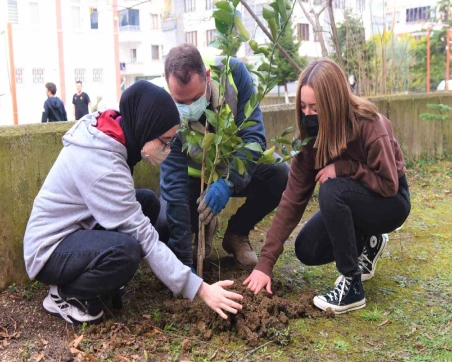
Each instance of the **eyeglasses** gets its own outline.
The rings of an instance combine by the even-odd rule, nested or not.
[[[163,150],[164,152],[171,149],[171,147],[173,144],[176,138],[176,136],[174,136],[171,140],[166,142],[164,141],[159,137],[157,138],[164,146],[163,145]]]

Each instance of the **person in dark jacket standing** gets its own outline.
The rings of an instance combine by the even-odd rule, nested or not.
[[[341,68],[330,59],[320,59],[311,63],[300,75],[297,88],[296,113],[300,140],[314,138],[292,159],[288,183],[269,231],[259,260],[254,270],[244,282],[255,295],[264,287],[271,294],[271,273],[276,262],[283,249],[283,245],[298,224],[318,182],[320,186],[318,196],[319,210],[302,228],[295,241],[295,254],[304,265],[321,265],[334,261],[340,274],[330,292],[314,297],[313,304],[323,310],[331,309],[336,315],[366,307],[366,300],[362,283],[375,275],[376,265],[388,241],[387,233],[399,228],[410,214],[411,204],[403,153],[394,135],[390,121],[378,112],[376,106],[367,100],[354,95]]]
[[[55,83],[48,82],[45,86],[46,90],[47,100],[45,101],[42,116],[41,123],[67,121],[67,116],[65,108],[63,103],[56,95],[57,89]]]
[[[79,79],[76,83],[76,88],[77,92],[74,94],[73,98],[73,102],[72,102],[74,106],[73,109],[75,120],[79,120],[80,119],[84,116],[89,113],[91,113],[91,102],[89,97],[87,93],[83,92],[82,91],[82,83]]]

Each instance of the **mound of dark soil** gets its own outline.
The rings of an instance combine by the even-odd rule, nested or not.
[[[240,338],[244,340],[251,346],[256,346],[261,338],[272,339],[281,344],[288,344],[290,340],[290,334],[287,328],[290,319],[297,318],[327,316],[325,312],[318,310],[312,303],[313,293],[302,294],[298,300],[291,300],[283,298],[280,292],[281,283],[274,283],[272,296],[263,291],[256,295],[242,285],[243,278],[236,282],[234,290],[244,296],[242,303],[243,309],[235,315],[230,314],[228,319],[224,320],[199,300],[190,303],[185,300],[169,300],[164,303],[162,321],[168,324],[174,324],[187,330],[191,336],[197,336],[207,340],[221,332],[225,332],[225,338]]]

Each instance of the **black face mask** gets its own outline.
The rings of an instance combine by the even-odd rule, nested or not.
[[[305,126],[307,131],[307,135],[310,137],[314,137],[318,135],[319,128],[318,117],[315,113],[315,115],[306,115],[302,112],[301,111],[302,121]]]

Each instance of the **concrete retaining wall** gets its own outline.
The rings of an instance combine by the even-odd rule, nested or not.
[[[23,237],[34,199],[43,183],[62,146],[61,139],[64,133],[71,127],[73,123],[51,123],[9,127],[0,127],[0,290],[14,282],[19,283],[26,281],[27,277],[24,268],[22,249]],[[452,148],[452,121],[446,125],[446,145],[441,144],[441,130],[439,124],[419,120],[419,114],[427,111],[427,103],[444,103],[452,106],[452,94],[437,93],[429,95],[424,95],[378,98],[374,100],[382,112],[392,120],[395,132],[404,149],[406,156],[410,160],[425,156],[432,156],[446,148],[450,156]],[[265,125],[268,139],[279,135],[289,126],[295,127],[294,116],[294,105],[263,106]],[[159,168],[152,169],[140,162],[135,171],[136,187],[147,187],[158,191]],[[230,214],[240,204],[239,200],[228,205],[225,215]]]

